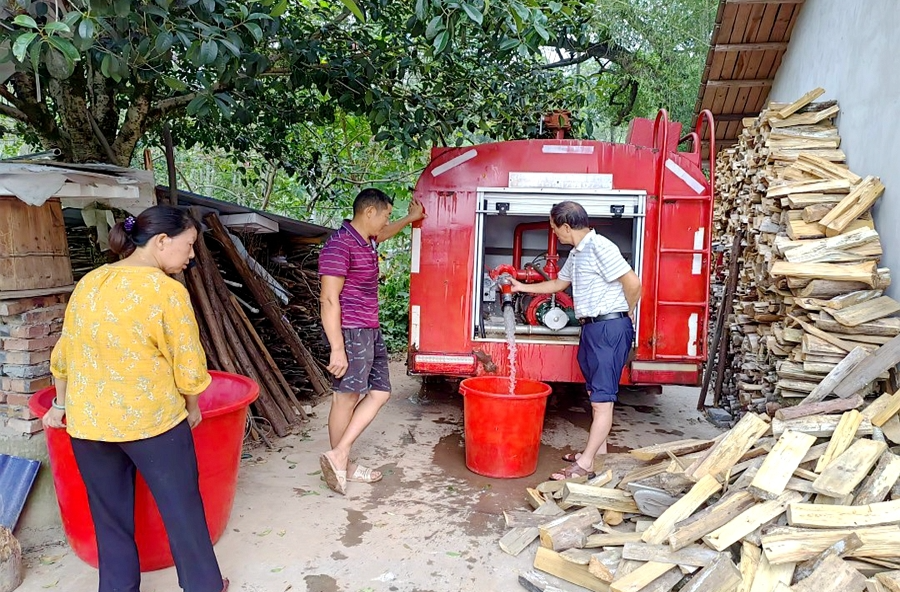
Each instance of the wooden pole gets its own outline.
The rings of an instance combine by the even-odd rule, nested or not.
[[[308,416],[304,411],[291,386],[286,379],[248,317],[234,295],[230,294],[232,305],[243,323],[247,332],[267,362],[270,371],[275,378],[281,385],[284,392],[288,394],[289,398],[296,406],[300,413],[303,420],[307,420]]]
[[[271,397],[281,410],[288,423],[300,423],[300,416],[296,413],[301,412],[299,402],[297,402],[297,412],[282,386],[275,378],[266,361],[262,356],[262,351],[267,351],[265,347],[259,348],[249,335],[231,300],[229,292],[208,249],[202,236],[199,236],[194,246],[200,269],[208,290],[215,295],[225,313],[222,319],[227,332],[231,331],[236,340],[231,343],[236,350],[241,350]]]
[[[167,122],[163,124],[162,133],[165,150],[165,158],[167,167],[168,179],[168,205],[177,205],[178,201],[178,194],[176,178],[176,172],[174,150],[174,145],[170,126]]]
[[[305,371],[316,396],[325,396],[330,390],[321,371],[310,353],[276,304],[274,295],[269,287],[257,275],[237,250],[225,228],[215,213],[206,215],[205,220],[213,235],[220,243],[225,253],[242,278],[245,285],[251,292],[268,320],[291,350],[292,354]]]
[[[714,405],[718,405],[723,380],[725,361],[727,357],[727,346],[728,340],[723,338],[736,289],[743,230],[738,230],[735,235],[731,251],[731,259],[729,267],[729,276],[725,294],[717,318],[713,344],[709,350],[710,354],[702,387],[698,402],[697,409],[701,411],[705,409],[708,392],[711,381],[713,360],[717,360],[716,373],[716,384],[714,392]]]
[[[237,369],[229,353],[222,327],[201,279],[199,271],[195,268],[189,268],[185,274],[205,322],[211,338],[214,351],[223,369],[227,372],[238,374]]]
[[[221,371],[223,369],[219,361],[215,351],[212,345],[212,341],[209,334],[209,330],[207,329],[205,319],[200,315],[197,319],[201,342],[206,354],[208,366]]]
[[[222,316],[222,322],[225,333],[228,338],[233,354],[246,375],[255,381],[260,386],[260,395],[256,401],[266,417],[271,424],[276,434],[280,437],[287,435],[290,431],[291,416],[287,416],[283,410],[278,406],[273,395],[264,379],[259,375],[248,353],[242,346],[236,330],[228,316]]]

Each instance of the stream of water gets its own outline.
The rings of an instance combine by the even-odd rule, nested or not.
[[[515,394],[516,378],[516,357],[517,349],[515,335],[515,314],[512,307],[508,306],[503,308],[503,313],[505,330],[508,347],[509,375],[509,395]]]

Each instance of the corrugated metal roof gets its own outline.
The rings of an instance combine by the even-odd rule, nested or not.
[[[10,530],[14,529],[36,477],[41,464],[39,461],[0,454],[0,524]]]
[[[695,108],[695,124],[701,110],[710,109],[716,120],[716,148],[734,145],[743,127],[741,121],[744,117],[755,117],[764,107],[777,71],[780,66],[804,0],[720,0],[716,21]],[[703,131],[703,157],[708,155],[708,130]]]

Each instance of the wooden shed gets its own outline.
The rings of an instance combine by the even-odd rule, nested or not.
[[[123,209],[138,212],[155,203],[153,174],[143,171],[98,165],[74,165],[15,161],[0,163],[0,300],[12,300],[69,291],[74,284],[62,208],[67,207],[82,207],[93,202],[112,203]]]

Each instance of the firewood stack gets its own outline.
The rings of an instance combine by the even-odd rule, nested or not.
[[[900,311],[900,304],[881,293],[891,282],[889,269],[877,266],[883,250],[869,210],[885,189],[877,177],[860,177],[847,168],[834,119],[840,110],[836,102],[811,102],[825,92],[818,88],[790,104],[773,103],[756,119],[747,119],[738,146],[720,152],[716,166],[718,243],[729,248],[736,230],[743,229],[745,237],[733,311],[730,340],[732,364],[725,376],[741,408],[764,412],[767,403],[791,404],[811,393],[821,381],[855,350],[870,352],[900,333],[900,318],[886,318]],[[866,387],[876,394],[884,389],[879,382]]]
[[[542,571],[594,592],[686,592],[827,592],[883,592],[900,590],[900,458],[889,445],[900,443],[900,395],[883,394],[866,406],[856,387],[898,360],[896,355],[872,356],[847,377],[849,389],[837,390],[838,399],[808,402],[776,412],[774,419],[748,411],[732,429],[713,440],[682,440],[596,458],[595,477],[543,482],[525,492],[531,508],[504,512],[508,530],[500,541],[501,550],[517,556],[539,539],[532,570],[519,576],[520,584],[530,592],[560,590]]]
[[[303,372],[307,384],[316,395],[324,396],[330,388],[317,362],[289,322],[268,285],[249,265],[239,252],[216,214],[212,212],[203,219],[210,231],[195,242],[196,266],[185,271],[185,280],[193,301],[210,368],[250,376],[260,387],[260,397],[254,405],[254,414],[267,422],[276,436],[285,436],[307,419],[295,390],[285,377],[281,369],[289,367]],[[257,330],[259,324],[248,317],[229,284],[242,285],[249,293],[255,306],[264,315],[273,333],[293,357],[288,364],[276,362]],[[228,264],[221,267],[233,270],[236,276],[228,278],[228,285],[216,261],[225,259]],[[215,246],[217,257],[211,251],[210,246]]]
[[[321,247],[320,240],[293,238],[285,238],[277,234],[245,235],[241,237],[245,247],[254,258],[290,295],[287,304],[282,307],[282,312],[320,369],[326,367],[329,359],[329,351],[323,336],[319,311],[320,281],[318,275],[318,257]],[[230,282],[229,289],[242,302],[245,310],[282,373],[299,398],[312,403],[322,393],[315,391],[304,367],[298,365],[290,347],[280,336],[266,316],[255,302],[254,296],[241,281],[226,255],[221,251],[216,241],[209,245],[224,277],[239,280]]]

